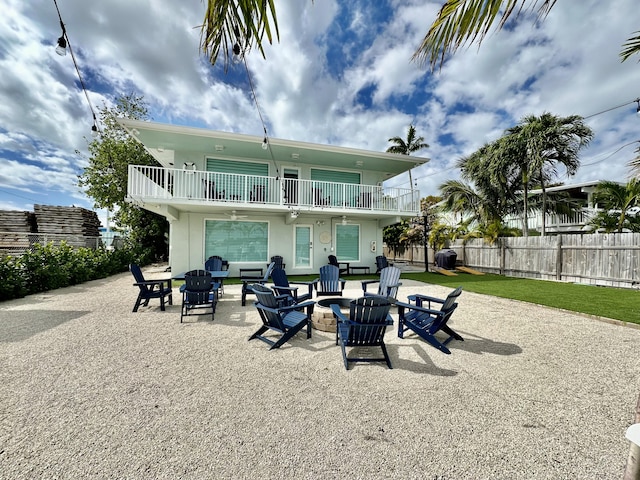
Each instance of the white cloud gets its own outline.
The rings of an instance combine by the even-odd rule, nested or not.
[[[420,154],[432,159],[413,173],[423,194],[435,194],[438,183],[456,176],[455,161],[496,137],[526,114],[549,112],[560,115],[592,115],[639,97],[637,58],[621,64],[617,55],[624,40],[639,28],[634,0],[618,0],[614,9],[596,0],[559,1],[543,23],[536,25],[523,18],[516,27],[491,34],[479,49],[474,45],[455,54],[439,72],[425,70],[408,61],[440,7],[441,1],[395,0],[387,3],[392,9],[380,16],[373,2],[283,0],[277,3],[281,42],[265,46],[266,62],[255,49],[247,57],[257,97],[271,136],[386,151],[390,137],[402,134],[412,122],[431,147]],[[109,105],[116,94],[143,94],[154,119],[182,124],[204,125],[214,129],[261,135],[262,127],[243,66],[232,66],[225,77],[221,64],[211,68],[199,52],[200,29],[206,2],[175,2],[156,0],[94,2],[89,9],[84,0],[66,0],[58,3],[94,108]],[[75,177],[85,162],[74,150],[86,151],[86,140],[93,120],[70,56],[57,57],[52,48],[61,31],[53,3],[48,0],[5,0],[0,28],[0,164],[0,183],[11,191],[44,203],[51,197],[79,203]],[[587,119],[597,134],[574,181],[627,178],[626,162],[633,157],[634,145],[613,151],[640,138],[634,103]],[[0,205],[20,205],[20,200],[0,191]],[[371,108],[359,97],[364,89],[371,89]]]

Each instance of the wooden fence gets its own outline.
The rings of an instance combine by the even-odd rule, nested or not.
[[[465,242],[457,239],[449,248],[457,253],[457,264],[466,266],[485,272],[512,276],[620,287],[631,287],[640,282],[640,233],[614,233],[610,234],[573,234],[539,237],[502,237],[492,246],[477,238]],[[417,246],[396,259],[424,264],[424,247]],[[429,251],[429,263],[433,266],[433,252]]]

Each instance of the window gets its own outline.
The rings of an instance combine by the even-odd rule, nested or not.
[[[359,235],[359,225],[344,225],[338,224],[336,227],[336,256],[338,260],[347,262],[360,260],[359,253],[360,236]]]
[[[213,255],[218,255],[230,262],[268,262],[268,222],[213,220],[205,220],[205,259]]]

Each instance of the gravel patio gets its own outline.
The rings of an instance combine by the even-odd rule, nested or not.
[[[129,272],[106,279],[0,303],[0,479],[61,478],[195,479],[308,478],[511,479],[621,479],[630,446],[623,433],[632,422],[640,384],[640,329],[525,303],[463,292],[451,324],[466,340],[450,342],[451,356],[441,353],[413,335],[400,340],[394,327],[387,331],[386,340],[394,368],[390,370],[383,364],[358,364],[347,372],[332,333],[315,330],[310,341],[302,332],[279,350],[269,351],[266,343],[246,340],[260,325],[254,306],[240,307],[240,286],[226,285],[213,322],[204,317],[191,317],[180,325],[180,296],[174,287],[174,305],[161,313],[158,300],[132,314],[137,293]],[[403,279],[399,300],[414,292],[445,297],[450,289]],[[361,296],[360,282],[348,281],[345,297]],[[167,276],[157,268],[146,270],[150,279]]]

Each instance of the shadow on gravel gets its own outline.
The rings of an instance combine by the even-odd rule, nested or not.
[[[522,353],[522,347],[512,343],[499,342],[469,333],[458,331],[464,338],[464,342],[453,340],[447,344],[453,355],[455,350],[462,350],[477,354],[489,353],[499,355],[514,355]]]
[[[66,322],[83,316],[92,312],[89,311],[72,311],[38,310],[5,310],[0,312],[0,343],[20,342],[42,332],[56,327]]]

